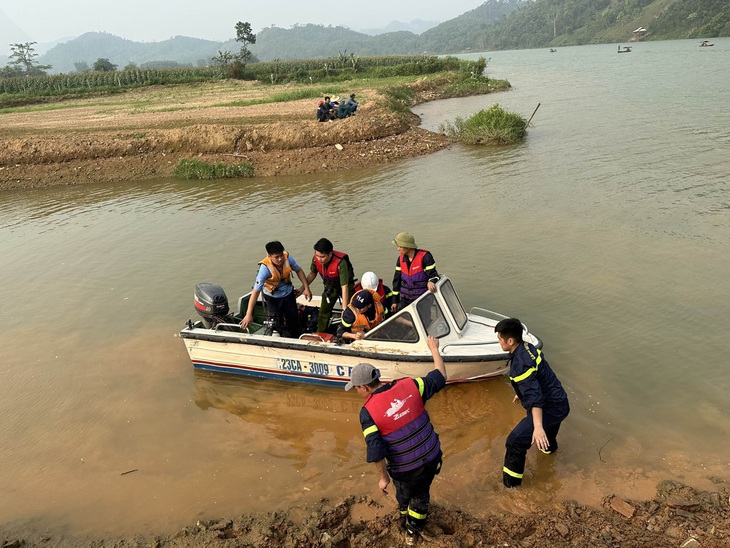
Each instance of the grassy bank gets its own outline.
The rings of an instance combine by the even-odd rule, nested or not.
[[[486,60],[467,62],[454,60],[452,69],[429,74],[403,75],[380,69],[377,77],[360,75],[336,82],[270,84],[258,81],[224,80],[130,88],[118,93],[91,93],[81,96],[45,97],[43,102],[9,107],[0,110],[0,188],[20,188],[88,182],[139,180],[173,176],[174,168],[183,160],[193,160],[205,163],[204,169],[187,168],[195,176],[247,176],[228,166],[244,163],[252,168],[256,176],[287,175],[340,170],[381,164],[430,153],[449,145],[446,137],[418,129],[419,119],[409,109],[416,104],[437,99],[486,93],[509,88],[509,82],[490,79],[482,75]],[[347,97],[354,92],[361,103],[356,116],[324,124],[315,121],[317,99],[323,96]],[[321,150],[338,145],[332,155],[323,156]]]

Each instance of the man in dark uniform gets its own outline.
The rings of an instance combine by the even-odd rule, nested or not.
[[[527,452],[533,443],[545,454],[554,453],[558,447],[556,438],[562,422],[569,413],[569,402],[565,391],[540,350],[522,340],[523,330],[522,322],[515,318],[510,318],[499,321],[495,327],[502,350],[510,353],[509,368],[510,380],[516,394],[513,403],[519,400],[527,412],[526,417],[520,421],[507,438],[503,472],[503,484],[509,488],[521,485]]]
[[[354,388],[366,401],[360,413],[360,420],[367,447],[367,462],[374,462],[379,475],[379,486],[384,493],[392,477],[396,492],[396,496],[406,532],[406,541],[410,546],[415,543],[426,522],[430,500],[430,486],[435,476],[440,471],[442,459],[440,443],[424,407],[425,402],[445,386],[447,378],[445,366],[438,349],[439,340],[429,336],[427,343],[433,357],[435,368],[422,378],[402,378],[383,385],[380,381],[380,371],[369,364],[362,363],[353,368],[350,381],[345,387],[345,391]]]

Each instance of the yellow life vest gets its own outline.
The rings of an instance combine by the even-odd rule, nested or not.
[[[286,251],[283,253],[284,257],[284,261],[281,272],[272,262],[271,259],[268,255],[263,260],[258,263],[260,265],[265,265],[268,269],[271,275],[264,281],[264,289],[268,294],[272,295],[280,283],[290,283],[292,269],[288,259],[289,255]]]

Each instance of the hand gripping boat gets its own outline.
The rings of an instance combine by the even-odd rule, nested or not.
[[[265,304],[261,301],[255,303],[254,323],[245,330],[238,326],[249,305],[250,293],[239,298],[237,313],[229,315],[228,300],[222,288],[213,284],[197,284],[195,294],[195,307],[201,318],[198,322],[190,320],[180,334],[196,369],[266,378],[340,386],[348,382],[352,368],[360,362],[369,362],[379,369],[383,381],[406,377],[425,376],[434,366],[427,344],[427,336],[432,335],[440,340],[440,352],[446,364],[450,383],[478,381],[506,373],[508,354],[501,350],[494,328],[497,322],[507,316],[481,308],[473,308],[467,314],[448,277],[441,276],[435,293],[427,292],[414,302],[365,334],[365,338],[345,345],[334,337],[340,320],[341,309],[335,308],[332,321],[326,332],[304,333],[297,339],[282,336],[267,325]],[[321,298],[313,297],[311,304],[299,297],[300,312],[305,315],[318,309]],[[523,338],[537,347],[542,348],[542,341],[524,327]]]

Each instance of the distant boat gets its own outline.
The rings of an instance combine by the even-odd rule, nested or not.
[[[632,51],[632,48],[629,46],[625,46],[622,48],[619,44],[617,52],[620,53],[627,53]]]
[[[708,42],[710,41],[704,40],[699,44],[701,48],[702,47],[709,47],[714,46],[714,43],[710,43]]]

